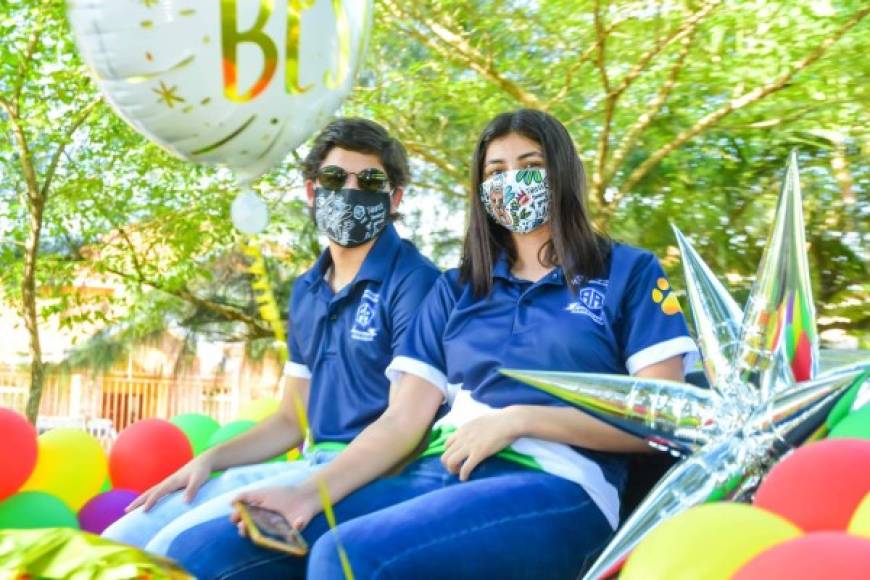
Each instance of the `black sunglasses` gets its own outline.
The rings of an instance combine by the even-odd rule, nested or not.
[[[385,190],[389,180],[385,172],[376,168],[369,168],[361,170],[357,172],[350,172],[338,166],[330,165],[319,169],[316,175],[317,180],[322,187],[334,191],[342,189],[351,174],[356,175],[360,190],[369,193],[381,192]]]

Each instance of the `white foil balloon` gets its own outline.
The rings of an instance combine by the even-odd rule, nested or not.
[[[205,3],[188,0],[69,0],[68,14],[81,54],[96,76],[97,82],[116,111],[137,130],[180,157],[199,163],[224,165],[234,170],[241,184],[253,181],[326,123],[350,91],[363,55],[370,27],[372,0],[213,0]]]

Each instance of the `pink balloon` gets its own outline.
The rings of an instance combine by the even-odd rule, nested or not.
[[[96,534],[101,534],[106,528],[124,515],[124,508],[128,505],[138,496],[137,492],[121,489],[114,489],[95,496],[84,505],[79,512],[78,517],[81,529]]]
[[[0,408],[0,501],[16,493],[29,477],[34,469],[37,458],[37,434],[34,428],[23,416],[7,408]]]
[[[846,530],[851,517],[860,502],[870,489],[870,440],[846,439],[837,439],[818,442],[801,447],[774,466],[761,484],[754,498],[754,504],[785,517],[806,531]]]
[[[129,426],[122,432],[113,446],[109,456],[109,470],[113,487],[143,492],[173,473],[193,457],[191,445],[183,431],[178,427],[167,421],[160,419],[146,419]]]
[[[742,567],[731,580],[815,580],[823,578],[842,580],[866,580],[870,571],[870,540],[840,532],[815,532],[777,545],[759,554]]]

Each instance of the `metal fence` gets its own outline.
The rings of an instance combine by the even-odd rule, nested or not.
[[[182,413],[201,413],[212,417],[222,424],[235,418],[241,406],[253,398],[255,393],[236,377],[181,378],[115,373],[60,373],[47,375],[40,405],[37,430],[41,432],[57,427],[73,427],[85,429],[97,438],[108,449],[120,431],[135,421],[155,417],[167,419]],[[0,407],[6,407],[24,413],[27,401],[30,383],[30,373],[19,370],[0,370]],[[266,390],[260,388],[255,396],[277,396],[276,389]]]

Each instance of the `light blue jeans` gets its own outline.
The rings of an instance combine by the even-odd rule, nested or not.
[[[146,513],[140,507],[121,518],[106,529],[101,536],[120,542],[142,548],[152,553],[165,555],[172,541],[180,534],[192,527],[204,522],[228,516],[232,510],[231,502],[240,492],[266,487],[297,484],[337,456],[337,451],[314,450],[299,461],[250,465],[232,468],[219,476],[206,482],[199,490],[191,503],[185,503],[182,489],[164,497]]]

